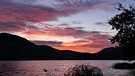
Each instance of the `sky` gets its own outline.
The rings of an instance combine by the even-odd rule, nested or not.
[[[0,33],[9,33],[13,34],[18,35],[25,38],[38,45],[47,45],[62,50],[71,50],[79,52],[83,52],[94,53],[98,52],[104,48],[106,48],[114,46],[108,39],[115,35],[117,33],[115,30],[111,30],[111,26],[107,24],[108,21],[117,14],[121,13],[114,8],[118,6],[118,2],[122,4],[126,7],[130,4],[131,4],[135,3],[135,0],[0,0]]]

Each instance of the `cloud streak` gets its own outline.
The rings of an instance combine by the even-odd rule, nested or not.
[[[58,16],[58,13],[55,9],[47,7],[41,7],[26,5],[21,4],[9,3],[2,2],[1,4],[0,2],[0,17],[1,17],[0,21],[14,21],[29,22],[34,22],[47,21],[56,19],[56,16]]]
[[[109,7],[111,6],[105,6],[108,5],[110,2],[111,4],[111,1],[105,0],[56,0],[62,3],[60,5],[59,3],[60,9],[65,10],[69,10],[80,11],[93,10],[99,10],[108,11],[112,11],[113,9]]]
[[[45,45],[54,46],[62,44],[64,42],[56,41],[30,41],[37,45]]]
[[[22,28],[24,27],[22,26],[27,26],[23,23],[19,22],[15,22],[11,21],[12,22],[8,21],[5,21],[7,22],[0,21],[0,31],[7,32],[7,31],[10,32],[15,32],[16,31],[17,32],[25,29]],[[19,25],[21,26],[16,26]]]

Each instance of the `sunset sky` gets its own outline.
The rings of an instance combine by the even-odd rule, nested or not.
[[[0,0],[0,32],[3,33],[3,32],[10,33],[21,36],[29,40],[38,45],[48,45],[61,50],[72,50],[80,52],[85,52],[94,53],[100,51],[101,49],[113,46],[107,39],[116,34],[116,30],[111,30],[111,25],[110,27],[107,23],[111,17],[116,16],[114,15],[121,13],[115,9],[113,8],[118,6],[118,2],[122,3],[125,7],[131,4],[135,3],[135,0]]]

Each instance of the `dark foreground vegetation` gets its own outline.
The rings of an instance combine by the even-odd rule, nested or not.
[[[130,63],[126,62],[128,63],[124,62],[126,63],[117,63],[112,66],[112,68],[117,69],[135,69],[135,61],[134,63]]]
[[[72,68],[68,69],[68,71],[63,75],[66,76],[103,76],[103,74],[101,70],[97,67],[92,66],[88,64],[83,64],[81,65],[76,65]]]
[[[112,44],[116,43],[120,46],[123,47],[124,50],[123,51],[125,58],[128,59],[134,60],[135,58],[134,54],[135,56],[135,6],[134,4],[130,4],[128,8],[127,6],[127,8],[123,6],[123,5],[119,3],[119,6],[115,8],[117,9],[117,10],[121,12],[121,13],[116,15],[109,20],[108,24],[112,26],[112,30],[116,30],[117,31],[116,35],[111,38],[110,40]]]

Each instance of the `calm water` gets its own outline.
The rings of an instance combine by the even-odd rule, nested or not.
[[[0,76],[64,76],[64,73],[70,68],[74,67],[75,65],[84,64],[90,64],[94,66],[99,67],[102,71],[104,75],[105,76],[133,76],[132,73],[135,72],[135,70],[117,70],[110,67],[115,63],[122,62],[126,62],[124,61],[115,61],[111,60],[113,61],[105,60],[106,61],[100,60],[94,60],[96,61],[90,60],[78,60],[80,61],[76,60],[51,60],[49,61],[0,61]]]

